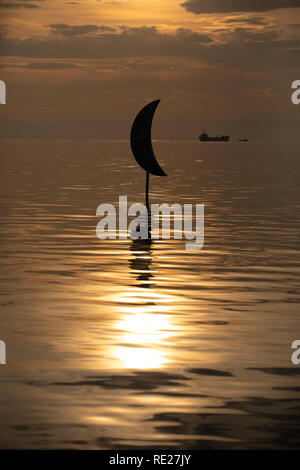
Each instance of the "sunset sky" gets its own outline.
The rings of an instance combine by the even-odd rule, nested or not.
[[[0,107],[1,119],[0,138],[128,138],[131,123],[138,110],[148,102],[158,98],[162,100],[154,122],[153,138],[196,138],[204,127],[212,133],[227,132],[236,137],[247,136],[254,139],[279,138],[298,139],[300,106],[293,105],[290,98],[292,81],[300,78],[300,0],[129,0],[107,1],[93,0],[77,1],[47,0],[2,0],[0,4],[1,21],[0,46],[0,78],[7,83],[7,104]]]

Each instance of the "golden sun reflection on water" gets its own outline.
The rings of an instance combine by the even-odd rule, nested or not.
[[[114,328],[122,334],[118,336],[118,344],[113,351],[114,356],[119,360],[121,368],[142,369],[161,368],[170,362],[168,351],[168,339],[176,334],[177,328],[172,317],[172,306],[176,300],[173,296],[163,293],[159,293],[155,290],[154,275],[159,271],[151,269],[152,258],[151,241],[138,240],[133,242],[131,247],[132,257],[130,261],[131,272],[139,283],[134,288],[120,294],[115,300],[120,306],[121,318],[115,323]]]
[[[151,292],[131,292],[128,296],[124,295],[125,302],[130,298],[130,303],[139,305],[132,305],[121,308],[121,312],[125,313],[118,322],[116,322],[114,327],[122,333],[118,339],[122,346],[119,346],[114,349],[114,354],[125,368],[143,369],[156,368],[160,368],[169,362],[167,350],[167,339],[176,334],[177,327],[173,324],[170,312],[172,308],[172,299],[168,296],[152,293],[156,304],[149,302],[151,298]]]
[[[151,348],[135,348],[125,346],[127,347],[117,347],[115,350],[115,355],[120,361],[123,365],[124,368],[143,369],[160,368],[168,362],[168,359],[164,356],[162,351]]]

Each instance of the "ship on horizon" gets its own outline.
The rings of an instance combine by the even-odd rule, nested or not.
[[[227,135],[220,135],[213,137],[209,136],[205,130],[204,130],[202,134],[199,136],[199,140],[202,142],[229,142],[230,136],[226,134]]]

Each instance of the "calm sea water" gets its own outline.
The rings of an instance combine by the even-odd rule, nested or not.
[[[117,204],[119,195],[128,195],[129,203],[144,202],[144,175],[131,156],[128,141],[7,141],[2,143],[1,184],[1,339],[7,343],[7,366],[0,366],[1,385],[0,408],[0,447],[27,449],[145,449],[149,448],[190,449],[273,449],[298,448],[300,443],[300,367],[291,363],[291,342],[300,338],[299,297],[300,266],[299,251],[300,162],[298,145],[245,143],[155,142],[155,151],[161,164],[168,174],[168,178],[151,177],[151,202],[205,203],[205,245],[202,251],[188,252],[181,240],[138,242],[113,240],[101,241],[96,238],[96,207],[103,202]]]

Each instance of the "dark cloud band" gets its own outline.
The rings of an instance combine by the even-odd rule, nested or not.
[[[295,8],[300,7],[300,0],[187,0],[180,5],[188,11],[197,14],[222,13],[245,12],[264,12],[277,9],[290,8]]]
[[[71,25],[60,23],[55,24],[50,24],[49,26],[52,32],[56,34],[59,34],[65,37],[72,37],[88,35],[88,34],[100,32],[112,32],[117,31],[112,27],[101,25],[103,26],[92,25],[92,24],[77,26],[79,25]]]
[[[185,56],[188,50],[188,55],[198,55],[200,46],[209,44],[214,41],[208,35],[180,28],[173,34],[162,33],[154,27],[142,27],[138,28],[122,27],[119,32],[101,32],[89,37],[89,32],[95,32],[94,25],[81,26],[74,30],[72,25],[61,25],[57,29],[57,25],[50,25],[51,33],[49,37],[41,39],[34,37],[23,40],[0,35],[0,55],[39,58],[107,58],[143,56]],[[98,26],[96,31],[102,31],[102,26]],[[52,34],[58,30],[61,34]]]
[[[21,8],[34,9],[38,8],[41,6],[31,3],[14,3],[0,2],[0,8],[3,9],[17,9]]]

